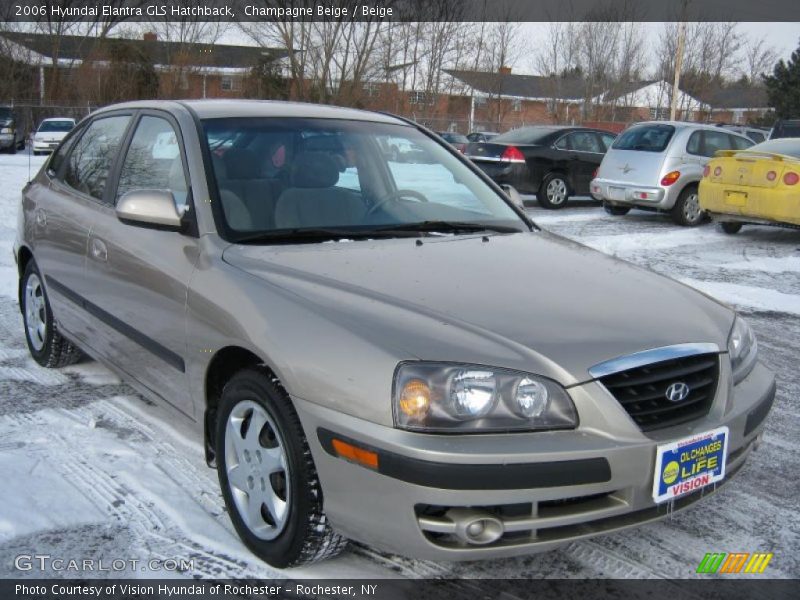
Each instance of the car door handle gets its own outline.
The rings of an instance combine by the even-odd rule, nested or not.
[[[93,259],[103,262],[106,262],[108,257],[106,244],[101,240],[96,238],[92,238],[90,245],[90,254]]]
[[[39,208],[36,212],[35,217],[36,224],[41,227],[45,227],[47,221],[46,217],[46,213],[43,208]]]

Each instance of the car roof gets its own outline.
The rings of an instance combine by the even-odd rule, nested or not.
[[[175,111],[183,107],[187,107],[196,113],[200,119],[206,119],[240,117],[288,117],[353,120],[404,125],[410,125],[405,121],[391,115],[363,110],[325,105],[298,102],[263,100],[233,100],[224,99],[220,100],[147,101],[136,101],[106,106],[98,112],[120,109],[150,108]]]
[[[52,121],[70,121],[74,122],[77,120],[71,117],[50,117],[52,118],[48,118],[42,119],[42,124],[43,122]]]

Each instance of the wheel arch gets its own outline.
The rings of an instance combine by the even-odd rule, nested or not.
[[[264,359],[251,350],[242,346],[230,345],[219,349],[209,362],[205,372],[204,383],[204,412],[203,416],[204,432],[204,442],[206,461],[209,466],[214,466],[215,462],[214,439],[216,412],[225,384],[238,372],[244,369],[256,367],[263,370],[270,376],[279,381],[275,372]]]
[[[28,265],[33,259],[33,254],[29,247],[25,245],[19,247],[17,254],[18,285],[18,303],[21,311],[22,309],[22,277]]]

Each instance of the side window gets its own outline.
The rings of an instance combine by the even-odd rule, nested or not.
[[[127,192],[140,189],[155,189],[171,191],[179,208],[187,202],[188,187],[184,171],[177,135],[172,125],[166,119],[146,115],[142,117],[133,136],[122,166],[117,191],[117,200]]]
[[[760,132],[751,131],[748,135],[755,143],[759,143],[765,141],[765,134],[764,134]]]
[[[718,131],[704,130],[704,142],[702,155],[708,157],[713,157],[716,152],[720,150],[727,150],[732,148],[731,143],[731,136],[722,131]]]
[[[63,143],[55,151],[50,159],[48,166],[48,171],[52,174],[58,176],[61,172],[62,166],[65,164],[66,158],[70,151],[82,134],[82,130],[80,131],[76,131]]]
[[[730,137],[731,149],[742,150],[748,148],[755,144],[750,140],[740,136],[735,136],[731,135]]]
[[[568,135],[570,149],[580,152],[602,153],[603,151],[600,147],[599,142],[593,132],[576,132]]]
[[[74,145],[68,159],[64,179],[67,184],[73,188],[102,201],[110,168],[130,119],[130,116],[115,116],[98,119],[89,124],[84,133]]]
[[[686,150],[689,154],[698,155],[702,155],[702,131],[696,131],[691,134],[687,144]]]
[[[569,140],[570,136],[564,136],[555,142],[554,147],[560,150],[565,150],[569,149]]]
[[[600,134],[601,139],[606,151],[611,148],[611,146],[616,138],[615,136],[608,134]]]

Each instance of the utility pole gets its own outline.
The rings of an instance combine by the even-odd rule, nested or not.
[[[670,120],[676,120],[677,112],[677,103],[680,90],[679,88],[685,39],[685,22],[681,21],[679,24],[677,54],[676,52],[673,87],[670,106]]]

